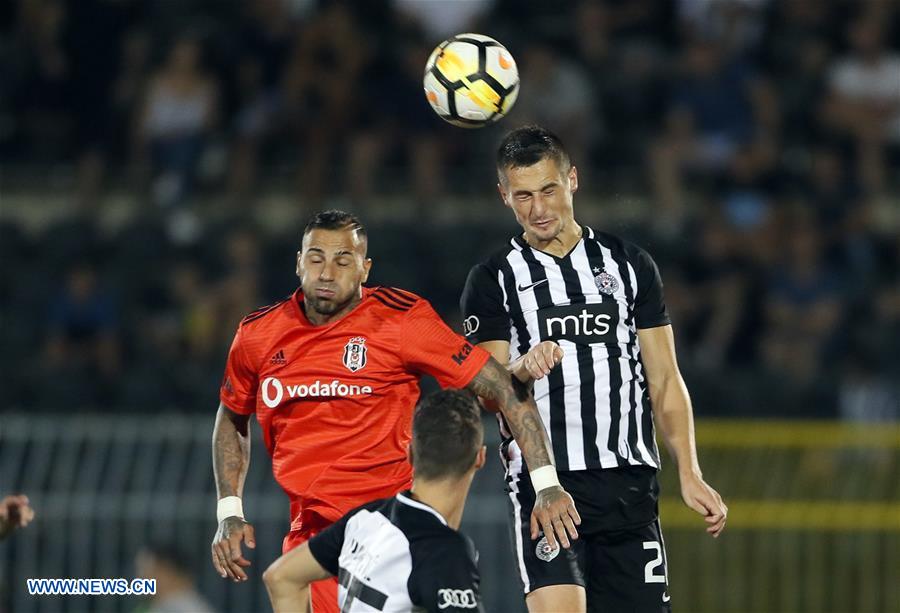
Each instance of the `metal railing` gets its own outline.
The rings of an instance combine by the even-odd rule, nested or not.
[[[818,422],[699,422],[697,436],[705,477],[723,494],[730,506],[729,526],[720,540],[705,536],[703,521],[678,500],[677,474],[669,462],[662,471],[661,517],[668,548],[670,590],[676,610],[697,612],[900,611],[900,424],[860,427]],[[176,541],[189,552],[200,591],[220,611],[268,611],[269,606],[259,574],[278,555],[288,523],[288,501],[272,478],[269,462],[255,426],[252,459],[245,492],[245,511],[257,530],[250,582],[235,586],[215,575],[209,562],[209,543],[215,529],[215,501],[210,446],[213,417],[156,416],[35,416],[15,414],[0,417],[0,493],[27,492],[39,516],[33,525],[0,546],[0,609],[22,613],[53,611],[132,611],[141,603],[128,597],[29,597],[25,588],[26,577],[134,577],[134,554],[143,543],[161,538]],[[489,454],[490,464],[477,475],[462,527],[478,546],[487,611],[524,611],[510,551],[501,472],[494,452]],[[496,445],[496,427],[487,424],[488,445]]]

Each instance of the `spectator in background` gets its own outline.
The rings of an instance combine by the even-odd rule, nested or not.
[[[119,71],[111,87],[111,122],[113,126],[114,135],[111,154],[134,160],[141,159],[141,151],[133,149],[140,144],[138,140],[129,138],[140,127],[135,124],[142,119],[139,115],[142,103],[145,98],[150,76],[151,38],[150,33],[137,27],[123,36]]]
[[[52,161],[67,153],[66,137],[73,126],[67,112],[67,102],[70,90],[71,60],[64,50],[63,39],[66,16],[65,4],[57,0],[41,0],[34,2],[22,2],[16,43],[13,54],[3,60],[10,63],[8,77],[20,73],[15,95],[15,106],[20,116],[18,128],[22,133],[26,155],[30,155],[42,162]],[[15,70],[17,62],[19,70]]]
[[[158,205],[169,208],[181,204],[188,195],[192,186],[199,161],[216,122],[218,86],[215,80],[203,67],[201,46],[198,40],[186,37],[177,40],[172,46],[162,67],[151,79],[144,100],[138,127],[138,146],[142,153],[150,156],[154,182],[153,186],[154,200]]]
[[[80,386],[80,393],[76,392],[67,404],[80,406],[100,402],[103,390],[111,386],[121,367],[120,344],[117,327],[118,317],[116,305],[112,297],[100,284],[97,269],[88,262],[80,262],[73,265],[66,274],[62,289],[51,305],[48,322],[49,334],[45,351],[46,358],[44,366],[57,375],[52,377],[53,384]]]
[[[686,349],[690,354],[686,361],[690,366],[705,371],[719,369],[736,361],[734,355],[748,299],[749,283],[744,272],[745,265],[738,253],[733,230],[718,211],[713,211],[706,217],[707,222],[699,227],[696,247],[682,257],[676,273],[666,284],[668,301],[679,324],[690,342]]]
[[[150,598],[149,606],[140,608],[140,613],[212,613],[213,609],[197,589],[189,556],[177,546],[165,543],[144,545],[138,553],[135,562],[137,577],[156,579],[156,593]]]
[[[229,196],[238,200],[248,197],[256,183],[262,146],[272,141],[272,137],[284,123],[284,96],[282,79],[296,31],[296,25],[288,10],[288,3],[284,0],[261,0],[242,4],[245,16],[236,54],[233,88],[237,106],[233,121],[235,136],[228,189]]]
[[[260,241],[258,234],[249,228],[241,228],[231,233],[225,240],[225,255],[226,269],[222,278],[215,290],[218,323],[215,330],[225,335],[217,340],[217,349],[226,349],[231,340],[230,330],[236,327],[246,313],[254,311],[263,301],[261,294],[262,276],[262,261]]]
[[[651,168],[656,201],[667,213],[670,220],[679,221],[684,213],[682,173],[687,170],[713,177],[728,166],[739,148],[754,146],[772,138],[778,114],[777,103],[766,81],[745,64],[729,60],[720,43],[707,39],[693,39],[686,46],[682,61],[682,75],[675,85],[661,138],[651,147]]]
[[[395,168],[409,167],[413,204],[417,214],[422,215],[430,208],[436,208],[444,192],[444,177],[443,158],[447,143],[440,138],[441,123],[424,100],[422,89],[422,71],[431,50],[417,34],[408,33],[405,40],[399,44],[395,55],[385,55],[370,67],[365,90],[372,95],[360,119],[359,128],[350,141],[350,152],[345,181],[351,199],[355,205],[365,205],[377,191],[375,181],[388,161],[397,161]]]
[[[65,2],[68,15],[66,33],[67,56],[71,63],[71,86],[68,100],[72,106],[75,129],[77,188],[77,205],[86,213],[90,214],[98,203],[104,184],[109,163],[115,153],[117,130],[122,127],[114,123],[116,118],[112,88],[117,72],[121,71],[122,36],[128,30],[129,24],[141,9],[140,2],[116,0],[70,0]]]
[[[573,158],[589,163],[588,147],[603,129],[598,121],[597,102],[594,98],[589,77],[580,66],[562,57],[551,43],[532,40],[521,55],[521,90],[508,120],[509,124],[537,124],[546,126],[560,136]]]
[[[849,25],[848,34],[851,50],[849,54],[838,59],[831,67],[829,77],[830,92],[825,111],[827,121],[831,126],[852,139],[856,149],[857,172],[865,187],[874,192],[881,192],[886,186],[886,148],[890,146],[896,149],[900,146],[900,55],[884,49],[885,25],[871,16],[863,16]]]
[[[834,341],[843,306],[841,295],[842,287],[840,279],[826,263],[822,248],[823,238],[817,225],[806,215],[787,224],[780,251],[783,255],[778,266],[771,269],[766,304],[766,321],[762,338],[763,358],[770,371],[779,374],[800,387],[808,386],[830,357],[826,352]]]
[[[590,77],[592,96],[597,106],[602,106],[603,126],[594,132],[593,153],[598,154],[599,167],[614,172],[640,165],[645,144],[654,134],[656,119],[661,112],[662,84],[664,49],[660,37],[648,37],[634,20],[641,13],[623,3],[617,7],[604,3],[585,0],[578,4],[571,17],[575,55]],[[604,143],[598,147],[596,139],[601,137]],[[636,33],[628,35],[630,28],[637,28]]]
[[[373,51],[368,40],[363,34],[348,3],[339,1],[329,3],[304,24],[296,37],[293,51],[287,65],[284,82],[286,103],[285,111],[301,151],[302,164],[299,174],[298,191],[303,201],[311,204],[311,208],[326,195],[326,183],[336,147],[343,145],[349,136],[359,105],[369,104],[370,100],[359,96],[358,88],[362,72]]]

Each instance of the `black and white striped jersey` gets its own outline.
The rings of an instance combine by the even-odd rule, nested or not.
[[[649,395],[636,330],[670,324],[663,297],[662,284],[656,264],[644,250],[611,234],[596,232],[585,226],[582,237],[565,257],[560,258],[532,248],[520,237],[516,237],[503,249],[471,270],[461,300],[466,337],[474,343],[496,340],[510,341],[511,360],[517,359],[542,341],[554,340],[566,353],[561,364],[535,383],[534,396],[552,443],[558,470],[577,470],[642,465],[659,468],[659,454],[655,439]],[[506,464],[521,467],[521,454],[500,415]]]
[[[378,500],[353,510],[309,541],[310,552],[320,565],[339,579],[338,604],[342,613],[371,612],[424,612],[435,613],[483,611],[480,596],[476,549],[468,538],[448,526],[446,520],[433,508],[412,498],[408,491],[391,498]]]

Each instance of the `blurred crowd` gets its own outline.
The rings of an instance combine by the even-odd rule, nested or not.
[[[383,275],[375,278],[424,293],[452,321],[465,272],[479,254],[510,233],[506,212],[480,186],[491,186],[490,151],[502,130],[532,120],[561,134],[581,172],[583,187],[575,201],[620,205],[621,194],[636,195],[626,223],[610,228],[649,248],[661,266],[684,369],[702,415],[835,416],[865,421],[900,418],[900,3],[894,0],[584,0],[576,2],[377,0],[358,1],[290,0],[143,2],[136,0],[18,0],[5,6],[0,64],[0,155],[5,183],[40,182],[46,168],[71,167],[70,214],[35,232],[7,219],[0,224],[3,403],[29,408],[109,407],[211,409],[228,343],[241,314],[289,293],[297,236],[263,231],[252,222],[262,195],[279,189],[308,211],[337,203],[363,216],[386,194],[402,194],[414,216],[371,230]],[[495,127],[473,132],[445,125],[432,114],[420,89],[424,61],[438,41],[462,30],[486,33],[505,43],[519,63],[523,87],[511,115]],[[498,222],[441,226],[434,215],[445,201],[474,195],[495,206]],[[138,194],[138,212],[112,237],[95,222],[110,191]],[[203,203],[212,201],[225,222],[206,219]]]

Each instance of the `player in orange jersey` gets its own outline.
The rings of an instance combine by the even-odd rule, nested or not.
[[[356,217],[336,210],[318,214],[305,228],[296,270],[302,285],[288,299],[250,314],[240,323],[228,357],[213,438],[213,460],[218,496],[218,528],[212,544],[212,562],[219,573],[236,581],[246,580],[249,563],[242,555],[241,543],[255,548],[253,528],[244,518],[240,496],[249,463],[249,418],[255,413],[272,460],[274,476],[290,498],[291,526],[282,548],[285,552],[301,544],[357,506],[375,499],[391,496],[411,486],[411,467],[407,459],[413,409],[419,396],[420,374],[432,374],[443,387],[464,388],[499,405],[526,459],[538,494],[531,522],[534,539],[542,530],[551,545],[568,547],[580,520],[571,497],[559,486],[550,444],[531,394],[502,365],[449,329],[426,300],[405,291],[384,287],[363,287],[373,263],[366,257],[367,239],[365,230]],[[314,583],[310,599],[315,612],[337,611],[336,580]]]

